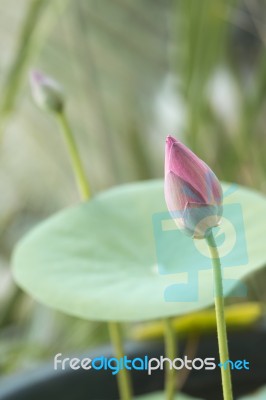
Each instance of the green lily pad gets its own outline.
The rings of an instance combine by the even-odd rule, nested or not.
[[[263,387],[263,388],[259,390],[252,394],[250,394],[246,396],[240,398],[239,400],[265,400],[266,398],[266,386]]]
[[[41,224],[19,242],[15,250],[13,261],[13,271],[17,283],[37,300],[60,311],[86,319],[97,320],[138,321],[184,314],[213,304],[212,271],[205,240],[194,241],[169,226],[159,232],[158,227],[173,223],[166,212],[162,181],[148,181],[116,187],[101,194],[90,201],[62,211]],[[236,191],[226,196],[224,209],[226,216],[217,235],[224,265],[225,293],[230,293],[240,280],[266,264],[265,234],[266,230],[266,199],[259,194],[239,186]],[[157,261],[160,257],[169,262],[169,271],[158,270]],[[160,247],[166,236],[167,251]],[[156,222],[157,226],[154,233],[152,220]],[[224,185],[224,190],[228,191],[228,185]]]
[[[166,396],[165,392],[153,392],[155,393],[150,393],[145,395],[139,396],[134,399],[138,400],[165,400]],[[182,393],[178,393],[175,397],[175,400],[201,400],[201,399],[189,396]]]

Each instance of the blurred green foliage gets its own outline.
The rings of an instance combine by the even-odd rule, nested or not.
[[[9,266],[10,255],[16,241],[34,225],[55,211],[78,201],[78,196],[66,152],[54,121],[35,107],[30,98],[27,75],[32,66],[39,68],[57,79],[65,88],[68,112],[86,168],[93,191],[97,192],[113,185],[125,182],[163,176],[164,137],[168,134],[173,134],[185,142],[210,165],[221,179],[241,183],[266,192],[265,124],[266,112],[265,92],[266,84],[266,4],[259,0],[70,0],[0,0],[0,113],[1,139],[0,158],[0,371],[9,372],[52,355],[60,347],[60,351],[82,348],[106,340],[105,326],[98,324],[90,324],[48,310],[37,304],[16,289],[11,277]],[[252,280],[253,296],[263,301],[265,276]]]

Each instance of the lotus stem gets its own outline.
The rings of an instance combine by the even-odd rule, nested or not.
[[[228,345],[226,323],[225,324],[224,302],[222,276],[221,264],[217,247],[214,236],[212,230],[210,234],[206,239],[211,257],[213,266],[213,274],[215,294],[215,305],[216,319],[218,340],[219,352],[221,367],[222,386],[223,390],[223,396],[224,400],[233,400],[231,377],[231,373],[229,365],[226,368],[225,364],[229,359]]]
[[[91,196],[91,194],[88,182],[83,164],[81,160],[77,146],[73,136],[71,128],[65,113],[63,110],[60,112],[56,113],[57,119],[65,140],[71,161],[73,170],[75,175],[76,182],[79,189],[81,200],[88,200]]]
[[[172,361],[176,358],[177,350],[177,343],[175,330],[174,330],[172,318],[166,318],[163,320],[164,324],[164,330],[165,352],[165,356]],[[166,400],[173,400],[175,395],[177,384],[177,371],[169,366],[166,370],[165,375],[165,386]]]
[[[77,184],[82,200],[87,201],[91,196],[91,194],[86,174],[72,131],[64,110],[60,111],[55,114],[61,130],[65,139],[69,154],[71,159],[73,171],[74,171]],[[121,329],[121,324],[117,322],[112,322],[107,322],[109,334],[115,357],[119,360],[124,357],[123,339]],[[121,369],[117,375],[117,379],[119,394],[121,400],[131,400],[132,396],[131,381],[129,373],[126,369]]]
[[[8,72],[5,85],[3,91],[1,104],[0,106],[1,128],[3,128],[4,123],[3,119],[6,119],[8,115],[13,109],[17,93],[20,86],[27,63],[32,53],[33,48],[35,48],[34,44],[36,40],[36,34],[35,30],[38,25],[39,24],[43,9],[47,2],[46,0],[32,0],[30,4],[20,36],[20,40],[16,56]]]
[[[109,321],[108,324],[109,333],[116,358],[120,359],[124,357],[124,352],[122,336],[121,331],[121,323]],[[119,371],[118,376],[118,387],[121,400],[132,400],[132,387],[129,372],[124,368]]]

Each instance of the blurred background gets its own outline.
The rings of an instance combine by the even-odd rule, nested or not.
[[[66,316],[38,304],[18,289],[12,279],[10,268],[10,258],[15,244],[24,233],[54,212],[79,201],[67,153],[56,123],[50,115],[42,112],[32,103],[27,74],[34,66],[58,80],[64,88],[67,104],[66,110],[85,164],[90,183],[94,193],[125,182],[163,177],[164,140],[166,135],[171,134],[179,138],[210,165],[220,179],[245,185],[266,193],[266,137],[265,132],[266,110],[266,3],[262,0],[19,0],[0,0],[0,286],[0,373],[5,374],[24,369],[61,352],[82,349],[107,341],[105,324],[90,323]],[[266,297],[264,293],[265,274],[249,281],[251,298],[263,303]]]

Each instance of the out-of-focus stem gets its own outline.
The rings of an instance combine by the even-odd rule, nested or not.
[[[124,357],[124,353],[122,336],[121,331],[121,324],[117,322],[108,322],[109,333],[114,351],[116,358],[120,359]],[[127,370],[124,368],[119,371],[117,376],[119,392],[120,396],[120,400],[131,400],[132,396],[132,389],[130,377]]]
[[[177,343],[175,331],[173,327],[172,320],[171,318],[166,318],[162,321],[164,321],[165,335],[164,333],[165,347],[165,356],[171,360],[173,360],[176,358],[177,348]],[[165,386],[166,400],[173,400],[175,395],[177,384],[177,371],[169,366],[166,370],[165,375]]]
[[[76,181],[79,188],[81,198],[84,200],[88,200],[91,196],[88,182],[83,164],[71,129],[64,110],[56,113],[55,114],[65,139],[75,175]],[[121,324],[117,322],[113,322],[107,321],[109,333],[115,356],[118,360],[124,357],[123,340],[121,330]],[[131,400],[132,396],[132,390],[130,376],[126,369],[121,369],[117,375],[118,388],[120,396],[120,400]]]
[[[18,92],[23,82],[25,72],[31,59],[38,49],[40,45],[45,39],[47,34],[51,31],[52,27],[56,22],[59,16],[68,4],[69,0],[63,0],[61,3],[55,4],[56,2],[49,0],[31,0],[29,4],[28,8],[19,37],[17,48],[14,59],[9,69],[5,78],[5,82],[0,97],[0,140],[4,132],[8,119],[14,108]],[[40,27],[45,8],[49,6],[49,14],[45,13],[45,23],[41,30]]]
[[[4,309],[0,316],[0,328],[4,327],[9,321],[10,315],[12,315],[16,307],[21,301],[21,299],[24,295],[20,288],[19,288],[16,286],[11,294],[4,307]]]
[[[5,80],[5,85],[2,93],[0,107],[0,119],[2,120],[6,118],[13,108],[17,93],[21,83],[27,62],[32,52],[33,44],[36,35],[35,30],[39,23],[43,8],[49,2],[46,0],[31,0],[20,36],[19,42],[15,58],[10,68],[7,76]]]

